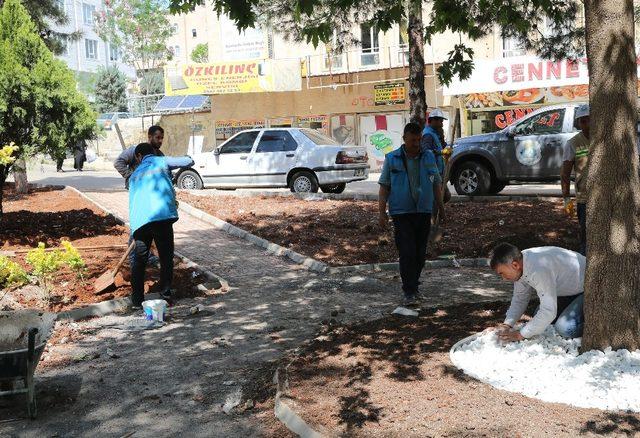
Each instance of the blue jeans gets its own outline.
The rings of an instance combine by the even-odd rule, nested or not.
[[[561,336],[567,338],[577,338],[582,336],[584,321],[583,307],[584,295],[582,292],[581,294],[568,297],[558,297],[558,309],[559,315],[556,319],[554,325],[557,333]],[[568,305],[561,311],[561,301],[568,302]]]
[[[586,204],[582,203],[577,203],[577,214],[580,226],[580,253],[586,257]]]

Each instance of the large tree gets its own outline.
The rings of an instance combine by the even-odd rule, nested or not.
[[[583,349],[624,348],[631,350],[640,348],[640,224],[638,218],[640,211],[640,182],[638,176],[638,156],[636,151],[638,114],[637,109],[637,69],[634,36],[633,0],[585,0],[587,54],[590,80],[591,142],[587,188],[589,195],[587,210],[587,229],[588,263],[585,299],[585,329],[583,340]]]
[[[585,0],[587,29],[586,44],[589,68],[593,151],[587,182],[589,196],[587,226],[588,230],[588,257],[585,287],[585,327],[583,349],[611,347],[633,349],[640,348],[640,232],[638,218],[640,211],[640,180],[638,174],[638,156],[635,150],[637,115],[636,111],[637,79],[635,59],[633,18],[634,12],[632,0]],[[473,50],[462,42],[463,38],[477,40],[491,34],[497,26],[504,38],[517,38],[525,49],[552,60],[583,55],[585,46],[584,29],[578,21],[581,4],[574,0],[532,0],[525,2],[506,2],[502,0],[433,0],[424,34],[428,42],[435,35],[450,31],[460,36],[460,43],[454,45],[446,60],[437,68],[441,83],[448,83],[455,77],[467,78],[473,70]],[[343,22],[359,22],[363,13],[382,30],[408,17],[403,1],[365,0],[278,0],[288,6],[292,20],[299,25],[301,35],[314,44],[332,39],[334,29],[340,29]],[[212,0],[212,6],[217,12],[228,14],[241,30],[256,22],[256,12],[277,0]],[[171,0],[173,11],[185,11],[202,4],[204,0]],[[419,103],[420,97],[410,93],[411,98]],[[417,17],[418,4],[412,10]]]
[[[16,167],[23,168],[25,159],[37,153],[56,155],[77,139],[90,137],[95,131],[95,116],[84,96],[77,91],[73,74],[62,61],[56,60],[41,38],[27,11],[19,0],[6,0],[0,11],[0,147],[12,144],[16,145],[9,158],[5,156],[0,164],[0,215],[2,211],[2,188],[10,171]],[[27,183],[18,177],[17,182]]]
[[[173,28],[167,17],[166,0],[111,0],[105,3],[105,10],[99,13],[96,18],[96,30],[100,37],[122,50],[124,61],[134,66],[140,75],[145,71],[155,69],[163,63],[171,54],[166,42],[174,33]]]

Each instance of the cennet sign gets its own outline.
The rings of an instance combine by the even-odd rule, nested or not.
[[[447,95],[463,95],[475,93],[481,93],[512,90],[516,90],[586,84],[588,83],[588,71],[586,58],[575,60],[549,61],[533,57],[516,57],[490,61],[476,61],[472,76],[463,82],[458,79],[453,80],[450,86],[444,88],[443,93]]]

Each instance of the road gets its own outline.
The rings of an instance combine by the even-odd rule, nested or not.
[[[123,180],[116,171],[94,170],[86,170],[82,172],[68,171],[61,173],[57,173],[54,166],[46,165],[29,168],[28,173],[29,181],[34,183],[45,184],[67,185],[72,186],[82,191],[118,191],[124,189]],[[499,194],[506,196],[527,196],[531,195],[554,196],[561,197],[560,183],[555,184],[529,184],[508,186]],[[366,181],[357,182],[348,184],[345,193],[364,193],[375,194],[378,190],[377,179],[379,174],[371,174],[370,178]],[[287,191],[287,189],[268,189],[278,191]],[[451,192],[455,194],[453,187],[449,185]],[[230,194],[234,192],[225,191],[221,193]]]

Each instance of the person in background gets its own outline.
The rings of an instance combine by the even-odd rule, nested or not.
[[[138,165],[129,178],[129,213],[131,234],[135,242],[135,256],[131,267],[132,303],[134,308],[140,307],[144,297],[144,287],[145,269],[152,241],[155,242],[160,261],[160,295],[167,300],[171,300],[172,296],[171,288],[173,277],[174,240],[173,223],[179,219],[171,175],[171,170],[191,166],[195,163],[190,157],[165,157],[156,155],[156,148],[149,143],[140,143],[134,150]]]
[[[441,110],[436,108],[429,113],[427,123],[422,132],[421,145],[423,149],[429,150],[434,154],[439,172],[442,178],[444,175],[445,165],[442,153],[445,143],[443,142],[444,132],[443,128],[444,120],[447,120],[444,114]]]
[[[445,214],[441,188],[442,182],[433,153],[429,150],[422,149],[420,145],[421,129],[415,122],[405,125],[402,146],[386,155],[379,182],[379,224],[385,230],[388,226],[387,204],[394,226],[395,240],[399,253],[399,263],[405,304],[412,304],[420,298],[418,289],[420,276],[425,264],[426,252],[434,205],[438,206],[441,222],[445,221]]]
[[[74,157],[74,168],[78,171],[83,171],[83,166],[86,159],[86,153],[87,145],[85,139],[77,140],[73,147]]]
[[[580,105],[575,112],[575,126],[581,130],[565,143],[563,151],[563,163],[561,171],[561,185],[564,201],[564,207],[565,211],[568,215],[573,216],[575,212],[575,205],[570,196],[570,180],[572,171],[575,170],[575,187],[578,219],[580,227],[580,253],[586,256],[586,205],[587,201],[586,192],[586,176],[590,147],[590,130],[589,105]]]
[[[556,247],[545,247],[533,248],[521,251],[516,247],[505,242],[496,246],[490,255],[490,267],[504,279],[514,283],[513,297],[504,322],[490,329],[497,330],[499,338],[504,342],[515,342],[542,334],[550,324],[554,324],[557,333],[566,338],[582,337],[584,319],[583,314],[584,284],[586,264],[586,257],[576,252]],[[525,311],[534,291],[540,299],[540,305],[533,318],[519,330],[513,329]]]
[[[114,162],[114,167],[122,176],[125,180],[125,188],[129,189],[129,179],[131,175],[136,168],[138,164],[136,160],[135,153],[136,146],[133,146],[121,152]],[[157,156],[163,156],[161,149],[164,137],[164,129],[157,125],[153,125],[148,130],[148,143],[151,144],[154,149],[154,154]]]

